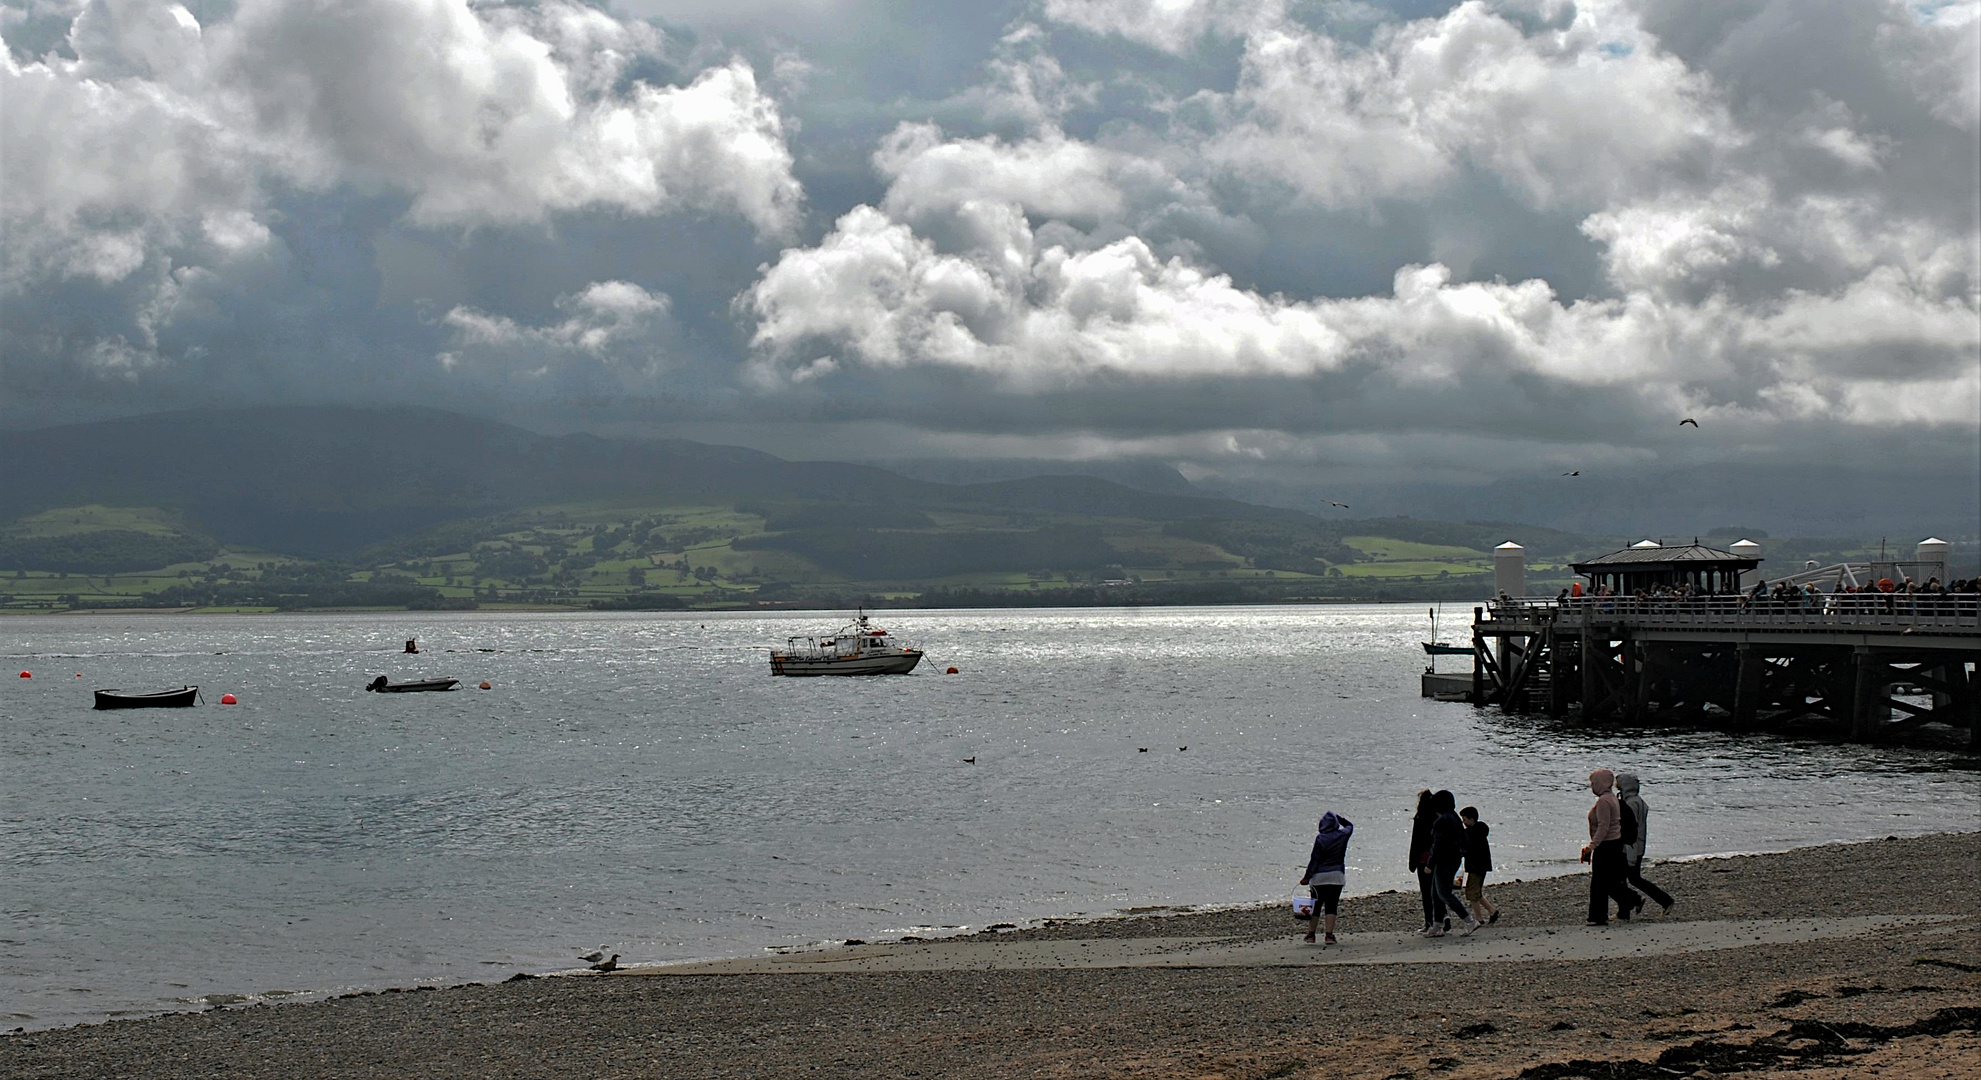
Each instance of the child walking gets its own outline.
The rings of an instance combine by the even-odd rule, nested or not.
[[[1483,890],[1485,879],[1493,867],[1488,837],[1490,827],[1480,820],[1477,807],[1467,806],[1460,811],[1460,817],[1465,827],[1465,837],[1463,863],[1466,876],[1465,897],[1475,912],[1482,916],[1486,924],[1496,923],[1500,913],[1499,909],[1485,897]]]
[[[1314,943],[1316,923],[1324,923],[1324,945],[1337,944],[1335,932],[1340,897],[1345,886],[1345,854],[1354,826],[1349,820],[1331,811],[1325,813],[1320,820],[1307,868],[1298,884],[1308,886],[1316,904],[1303,941]]]

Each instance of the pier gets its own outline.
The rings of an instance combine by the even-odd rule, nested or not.
[[[1798,587],[1828,575],[1834,592],[1796,590],[1780,597],[1739,593],[1740,577],[1758,567],[1759,558],[1695,545],[1667,548],[1645,543],[1574,567],[1591,582],[1589,594],[1542,599],[1507,595],[1474,609],[1470,702],[1594,723],[1612,721],[1754,731],[1816,726],[1854,741],[1881,742],[1935,723],[1966,732],[1969,745],[1981,748],[1981,594],[1879,590],[1877,582],[1935,570],[1932,562],[1816,567],[1782,579]],[[1834,582],[1860,579],[1867,591],[1835,590]],[[1680,587],[1693,595],[1649,595],[1647,589]],[[1437,676],[1448,690],[1452,675]]]

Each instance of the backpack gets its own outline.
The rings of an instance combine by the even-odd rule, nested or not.
[[[1636,843],[1638,836],[1638,822],[1637,817],[1629,802],[1619,798],[1620,815],[1621,841],[1626,847]]]

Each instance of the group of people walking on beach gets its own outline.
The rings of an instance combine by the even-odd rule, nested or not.
[[[1500,910],[1485,896],[1484,881],[1493,868],[1488,827],[1474,806],[1458,808],[1451,790],[1420,790],[1413,818],[1407,864],[1418,880],[1423,915],[1422,936],[1441,937],[1452,930],[1452,916],[1461,922],[1460,937],[1499,920]],[[1596,799],[1588,814],[1589,842],[1581,850],[1581,861],[1591,865],[1588,926],[1608,925],[1610,903],[1617,904],[1617,920],[1627,921],[1653,899],[1668,913],[1675,902],[1669,894],[1642,876],[1648,814],[1637,776],[1598,768],[1589,775],[1589,786]],[[1312,944],[1320,931],[1324,945],[1335,945],[1340,897],[1346,884],[1346,853],[1355,825],[1331,810],[1320,818],[1308,863],[1299,884],[1308,889],[1312,907],[1296,903],[1296,914],[1304,910],[1308,925],[1303,940]]]
[[[1409,866],[1417,876],[1424,917],[1421,936],[1442,937],[1449,928],[1451,914],[1457,916],[1463,926],[1461,936],[1471,935],[1483,923],[1471,913],[1477,908],[1488,923],[1496,921],[1499,913],[1484,896],[1484,880],[1491,867],[1489,831],[1475,807],[1457,808],[1453,792],[1422,790],[1418,793],[1409,849]],[[1458,897],[1459,873],[1464,870],[1464,888],[1469,905]]]

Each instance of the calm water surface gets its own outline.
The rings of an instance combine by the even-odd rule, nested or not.
[[[0,620],[3,665],[35,675],[0,683],[0,1016],[31,1028],[223,1003],[569,969],[577,953],[604,946],[634,963],[752,953],[768,947],[1145,907],[1249,902],[1286,895],[1303,866],[1314,818],[1332,808],[1359,824],[1350,856],[1352,894],[1412,885],[1402,859],[1414,791],[1448,786],[1491,822],[1501,877],[1569,871],[1583,836],[1587,770],[1602,764],[1643,774],[1654,858],[1981,827],[1981,776],[1943,769],[1946,754],[1717,735],[1565,728],[1418,698],[1420,607],[925,611],[888,615],[886,625],[930,651],[917,675],[865,680],[768,678],[765,645],[843,622],[831,614],[164,616],[28,617]],[[157,688],[202,685],[207,705],[191,710],[92,712],[92,687]],[[360,689],[373,675],[454,677],[495,687],[440,695],[368,695]]]

